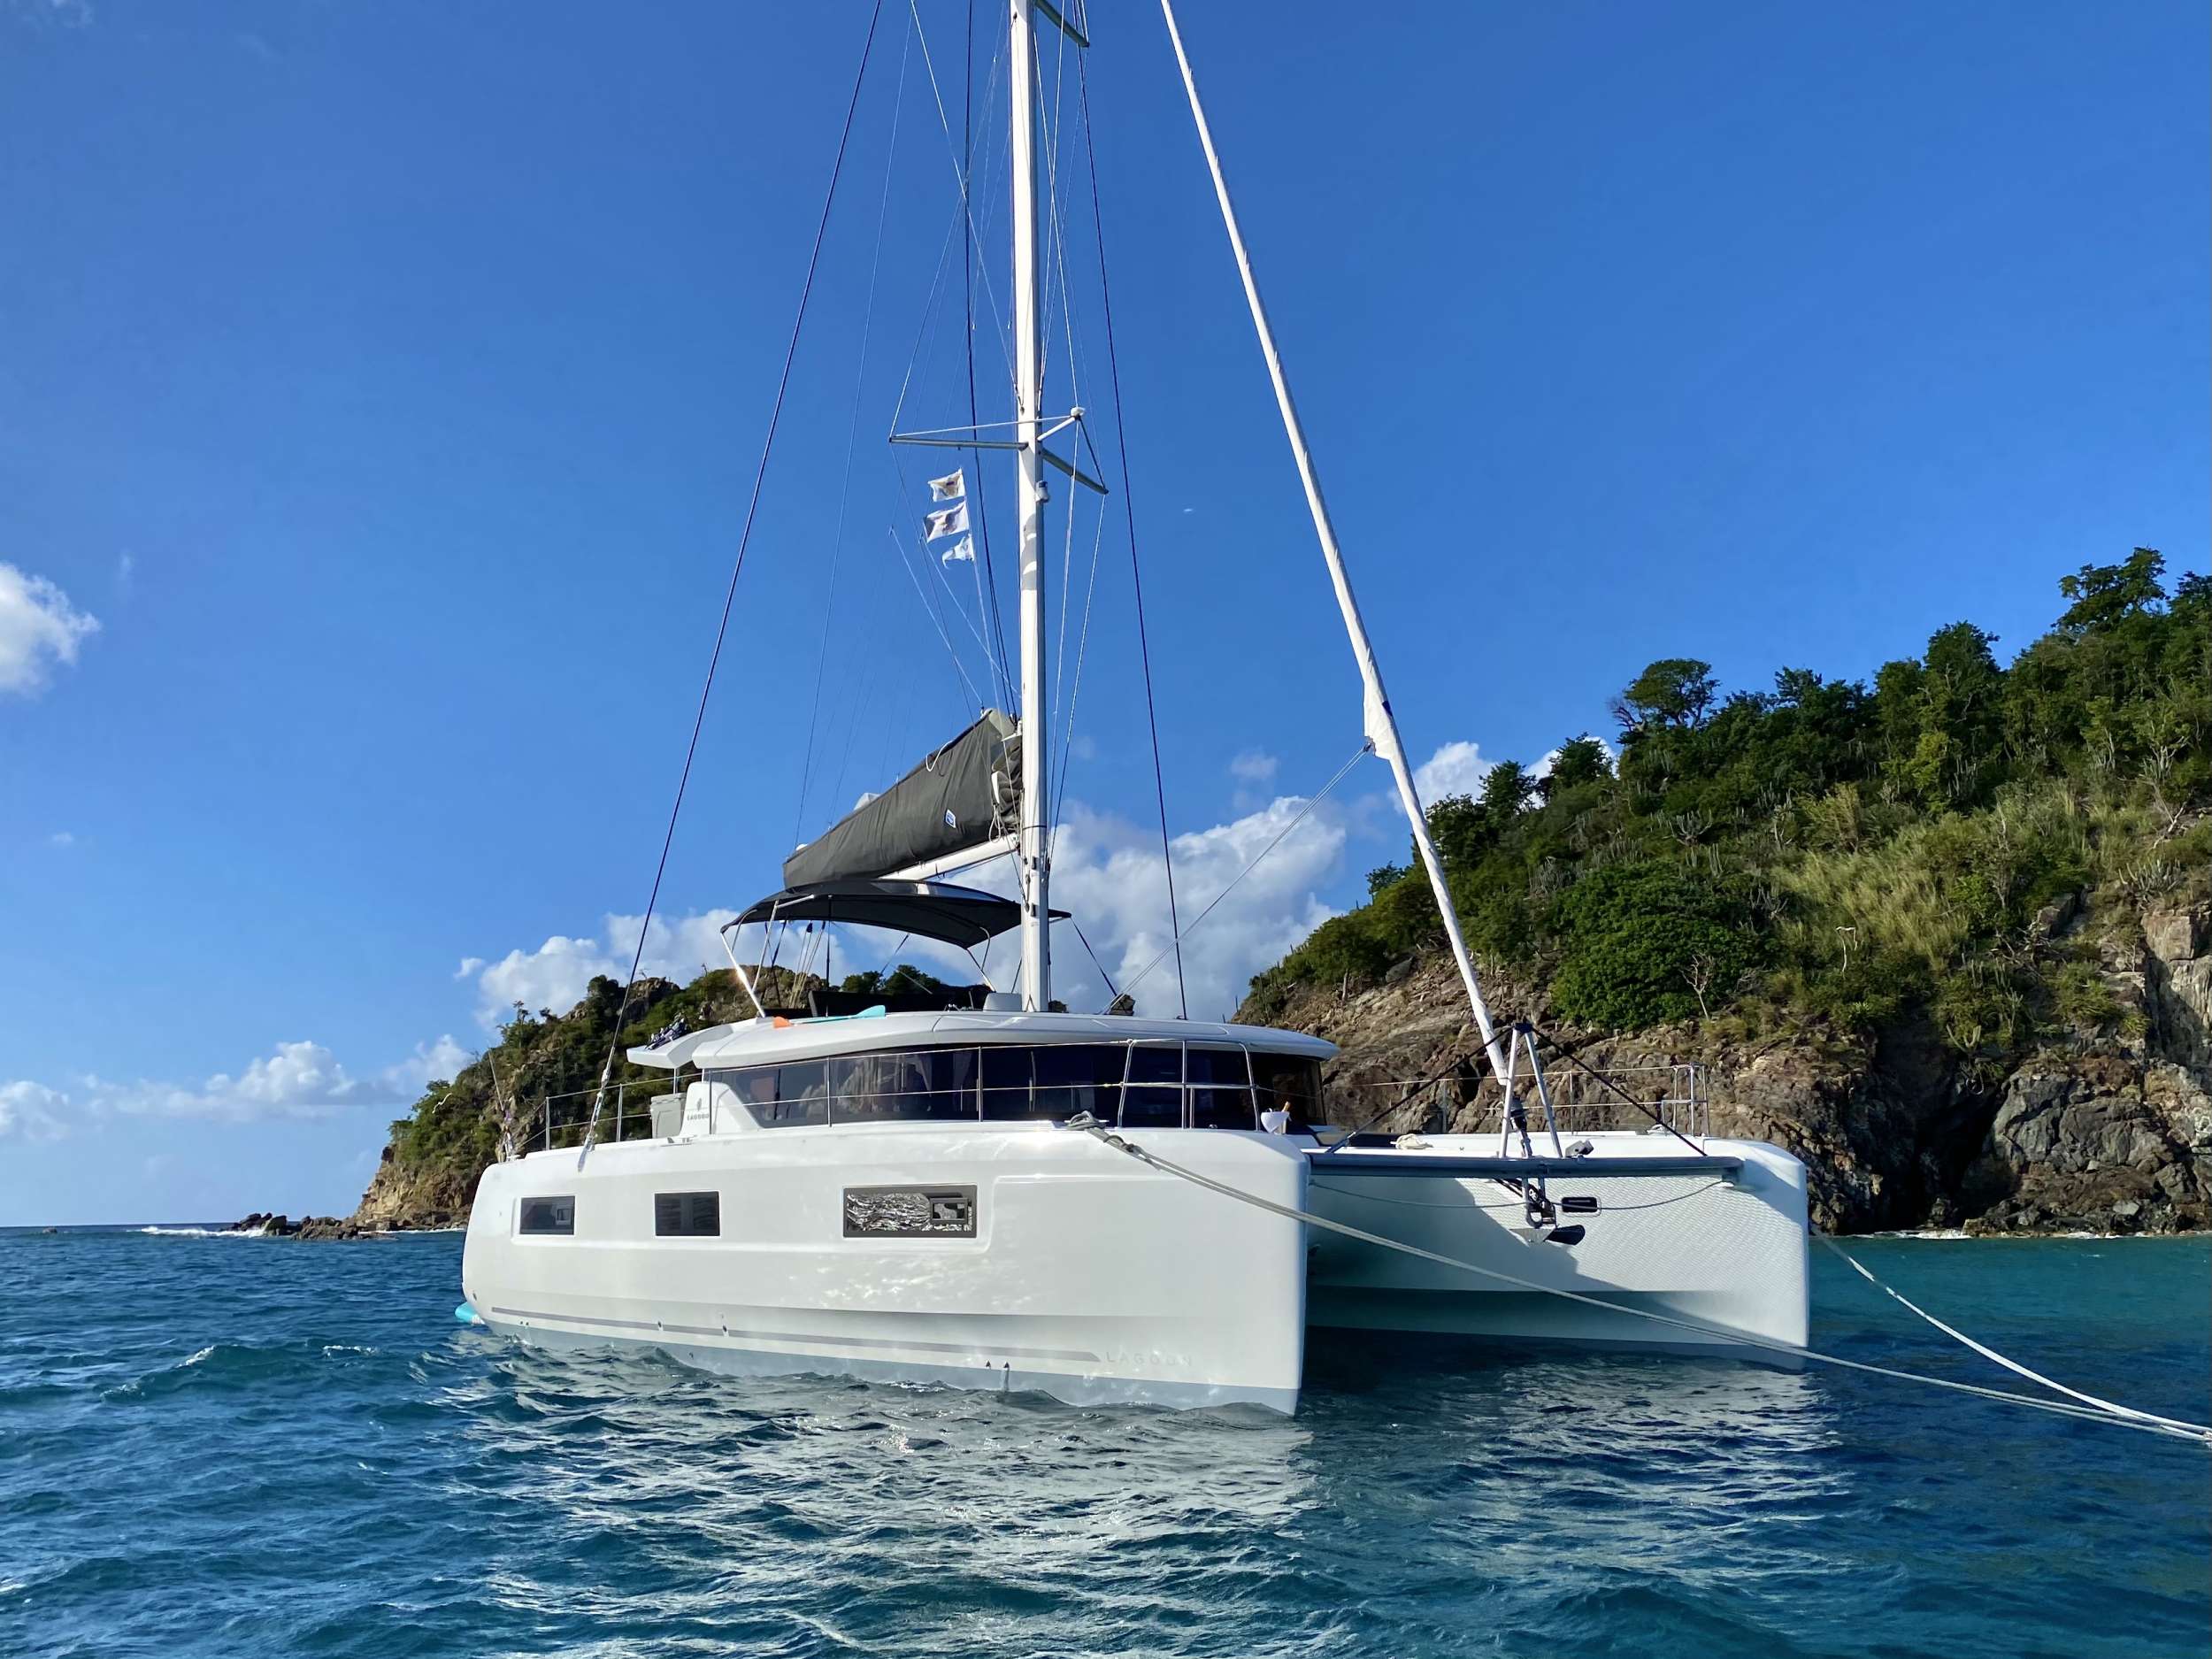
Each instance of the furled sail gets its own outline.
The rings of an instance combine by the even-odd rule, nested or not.
[[[998,710],[987,709],[978,721],[933,753],[887,790],[860,805],[814,841],[796,849],[785,862],[782,872],[787,887],[842,879],[879,877],[976,846],[1016,829],[1019,816],[1020,749],[1017,723]]]

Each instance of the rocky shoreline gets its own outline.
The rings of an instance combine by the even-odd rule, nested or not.
[[[1867,1034],[1802,1020],[1763,1032],[1731,1017],[1659,1027],[1624,1038],[1551,1021],[1544,987],[1489,973],[1492,1006],[1502,1017],[1525,1014],[1591,1068],[1647,1095],[1660,1093],[1654,1067],[1692,1062],[1702,1067],[1710,1133],[1780,1144],[1808,1164],[1814,1224],[1832,1234],[1954,1228],[1972,1234],[2178,1233],[2212,1228],[2212,916],[2204,908],[2108,914],[2079,901],[2042,918],[2045,948],[2094,950],[2097,975],[2116,1012],[2093,1029],[2055,1035],[1994,1079],[1962,1062],[1923,1020]],[[1499,1090],[1483,1071],[1460,985],[1448,959],[1438,955],[1401,962],[1372,987],[1302,987],[1273,1019],[1335,1041],[1341,1052],[1325,1071],[1330,1121],[1392,1132],[1495,1130]],[[1571,1066],[1550,1061],[1547,1074],[1565,1124],[1584,1128],[1646,1127],[1649,1121]]]
[[[1814,1225],[1835,1235],[1925,1230],[1993,1235],[2176,1233],[2212,1228],[2212,906],[2144,910],[2078,895],[2047,910],[2018,947],[2088,964],[2101,993],[2093,1025],[2047,1033],[2035,1048],[1999,1063],[1965,1058],[1920,1014],[1870,1033],[1803,1018],[1773,1018],[1763,1026],[1738,1010],[1624,1036],[1555,1020],[1545,984],[1486,971],[1491,1005],[1502,1018],[1525,1015],[1594,1071],[1628,1080],[1633,1093],[1657,1094],[1655,1067],[1678,1062],[1701,1066],[1709,1133],[1776,1142],[1807,1163]],[[1266,1022],[1314,1032],[1340,1047],[1325,1072],[1325,1117],[1334,1125],[1386,1130],[1495,1131],[1498,1089],[1482,1070],[1463,993],[1448,959],[1439,953],[1401,961],[1371,985],[1305,986],[1270,1008]],[[247,1216],[236,1229],[317,1241],[463,1226],[498,1125],[495,1093],[483,1086],[465,1110],[492,1130],[431,1156],[411,1155],[396,1136],[352,1217]],[[1563,1060],[1547,1066],[1564,1126],[1643,1127],[1647,1121]],[[699,1021],[732,1018],[735,1001],[702,982],[687,990],[655,981],[646,1004],[695,1002]],[[518,1092],[575,1087],[510,1049],[507,1077]],[[532,1027],[542,1034],[592,1013],[590,1002]]]
[[[307,1216],[296,1222],[285,1214],[274,1212],[251,1212],[221,1230],[232,1233],[311,1240],[339,1240],[386,1236],[396,1233],[453,1231],[465,1225],[466,1214],[457,1217],[442,1212],[430,1212],[419,1217],[402,1219],[388,1226],[365,1223],[358,1215],[344,1217]]]

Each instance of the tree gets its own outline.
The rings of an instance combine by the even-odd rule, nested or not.
[[[1776,673],[1776,701],[1784,706],[1797,707],[1813,700],[1824,683],[1822,676],[1812,670],[1785,668]]]
[[[1383,893],[1409,874],[1410,867],[1406,864],[1386,864],[1369,871],[1365,877],[1366,889],[1371,901],[1380,896]]]
[[[1611,775],[1611,762],[1603,743],[1586,732],[1563,744],[1556,752],[1545,784],[1547,795],[1594,782]]]
[[[1554,1001],[1564,1016],[1581,1023],[1627,1031],[1703,1011],[1692,976],[1709,990],[1735,985],[1756,960],[1759,945],[1736,905],[1708,884],[1667,864],[1649,862],[1609,865],[1586,876],[1569,889],[1556,906],[1555,919],[1567,941],[1553,986]]]
[[[1624,729],[1647,731],[1662,727],[1689,728],[1703,724],[1717,692],[1710,664],[1699,659],[1661,659],[1647,665],[1615,700],[1610,710]]]
[[[1515,760],[1504,760],[1494,764],[1484,776],[1480,803],[1495,828],[1501,829],[1522,810],[1536,790],[1536,780]]]
[[[1429,829],[1440,856],[1448,866],[1471,868],[1495,841],[1491,816],[1479,803],[1463,794],[1444,796],[1429,806],[1426,814]]]
[[[2085,565],[2077,573],[2060,578],[2061,593],[2075,602],[2059,619],[2059,628],[2078,633],[2108,629],[2127,617],[2148,612],[2167,597],[2161,580],[2165,564],[2161,552],[2139,546],[2121,564],[2102,566]]]

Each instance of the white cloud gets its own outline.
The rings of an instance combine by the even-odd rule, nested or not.
[[[1427,761],[1415,770],[1415,784],[1425,808],[1448,795],[1479,794],[1485,776],[1493,764],[1483,758],[1477,743],[1463,740],[1448,742],[1438,749]]]
[[[270,1055],[256,1058],[236,1075],[219,1071],[196,1087],[158,1080],[117,1081],[88,1075],[65,1091],[26,1079],[0,1084],[0,1134],[14,1132],[34,1140],[54,1138],[69,1119],[112,1116],[199,1118],[236,1122],[278,1117],[319,1117],[347,1107],[403,1104],[409,1093],[397,1075],[410,1062],[373,1079],[353,1077],[320,1043],[303,1041],[279,1042]]]
[[[25,572],[14,565],[0,561],[0,692],[34,696],[46,687],[52,664],[74,664],[80,642],[100,627],[96,618],[76,609],[60,588],[46,579]]]
[[[549,1007],[563,1013],[582,998],[589,980],[597,974],[618,975],[621,968],[595,939],[553,935],[530,954],[516,949],[483,967],[477,979],[482,999],[478,1013],[487,1025],[494,1025],[517,1002],[530,1010]]]
[[[419,1043],[411,1056],[386,1069],[382,1076],[397,1089],[408,1093],[418,1093],[433,1080],[450,1080],[476,1057],[473,1052],[460,1045],[450,1034],[443,1034],[434,1042]]]
[[[624,981],[638,941],[640,917],[609,914],[598,935],[550,937],[534,951],[511,950],[495,962],[475,956],[465,957],[456,978],[475,976],[480,995],[478,1016],[488,1029],[497,1025],[518,1001],[533,1011],[544,1007],[564,1014],[582,999],[592,978],[602,975]],[[718,930],[736,915],[734,910],[717,910],[678,918],[655,917],[639,966],[639,973],[688,983],[703,971],[726,963]]]
[[[14,1134],[32,1142],[60,1138],[67,1131],[62,1115],[68,1108],[68,1097],[58,1091],[27,1079],[0,1083],[0,1141]]]
[[[1230,761],[1229,769],[1232,777],[1243,783],[1257,786],[1270,785],[1276,777],[1279,764],[1277,757],[1260,749],[1248,749],[1240,753]]]
[[[640,960],[640,976],[657,976],[687,984],[703,972],[726,964],[727,958],[720,941],[720,929],[739,913],[731,910],[714,910],[680,918],[655,917]],[[626,960],[637,948],[640,917],[610,915],[605,919],[605,937]]]
[[[49,846],[58,849],[65,849],[73,845],[74,838],[73,833],[66,831],[57,831],[47,838]]]
[[[1185,932],[1181,962],[1192,1018],[1224,1018],[1241,1000],[1249,981],[1336,912],[1317,891],[1339,872],[1348,833],[1344,814],[1325,806],[1301,824],[1239,882],[1237,877],[1256,855],[1295,820],[1305,802],[1287,795],[1232,821],[1172,837],[1178,913]],[[1143,975],[1133,989],[1141,1011],[1159,1014],[1178,1011],[1167,891],[1156,831],[1071,803],[1055,844],[1053,872],[1054,906],[1071,910],[1118,988]],[[1056,929],[1056,992],[1073,1008],[1097,1008],[1108,998],[1071,926]]]
[[[116,575],[116,587],[120,595],[127,596],[133,589],[134,575],[134,557],[126,551],[119,557]]]

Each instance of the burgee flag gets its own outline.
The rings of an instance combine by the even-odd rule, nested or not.
[[[972,562],[976,557],[972,536],[963,535],[959,541],[941,554],[941,560],[947,563],[964,561]]]
[[[969,528],[969,518],[966,505],[964,500],[951,507],[926,514],[925,538],[930,540],[965,533]]]
[[[954,501],[964,495],[964,470],[956,470],[954,473],[928,480],[930,497],[933,502]]]

